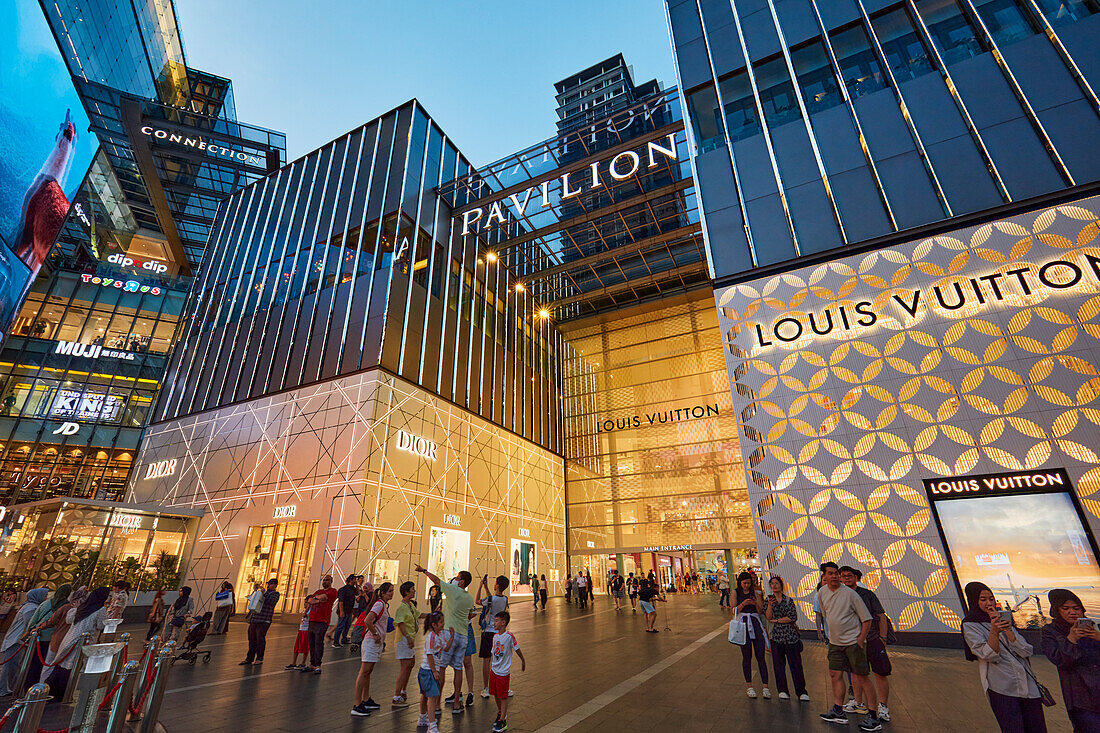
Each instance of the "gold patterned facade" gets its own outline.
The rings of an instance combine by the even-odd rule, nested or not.
[[[869,569],[863,581],[874,588],[901,630],[942,632],[958,628],[962,564],[1005,564],[1002,576],[1018,599],[1019,549],[1010,542],[981,556],[948,551],[923,481],[1064,467],[1075,484],[1067,497],[1078,508],[1085,536],[1071,540],[1083,565],[1100,523],[1100,452],[1096,449],[1100,404],[1100,199],[1091,198],[718,290],[716,296],[734,406],[741,418],[740,430],[764,570],[784,576],[808,613],[821,561],[853,562]],[[991,531],[995,515],[976,516],[970,535]]]
[[[563,366],[566,449],[566,482],[567,546],[571,555],[642,552],[646,546],[691,545],[697,549],[749,547],[755,545],[736,424],[730,398],[716,316],[709,290],[663,300],[577,324],[565,333],[568,346]]]

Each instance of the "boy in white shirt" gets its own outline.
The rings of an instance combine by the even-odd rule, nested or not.
[[[507,630],[511,615],[506,611],[501,611],[494,616],[495,635],[492,644],[492,661],[488,686],[489,693],[495,698],[498,709],[498,715],[492,729],[493,733],[501,733],[507,729],[508,698],[510,685],[510,672],[513,652],[521,659],[521,671],[525,671],[525,658],[514,635]]]

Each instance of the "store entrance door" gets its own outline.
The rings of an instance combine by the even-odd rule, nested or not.
[[[276,613],[296,613],[301,611],[310,572],[316,532],[317,521],[293,521],[276,524],[254,526],[250,527],[236,593],[239,613],[247,610],[247,596],[252,592],[255,582],[265,586],[269,579],[276,578],[279,583],[280,600],[276,608]]]

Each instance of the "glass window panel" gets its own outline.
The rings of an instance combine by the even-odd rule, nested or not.
[[[947,65],[981,54],[984,50],[969,19],[963,12],[956,0],[917,0],[918,11],[927,27],[934,43]]]
[[[902,7],[872,19],[872,25],[896,80],[900,83],[930,72],[932,68],[927,52],[916,31],[907,11]]]
[[[844,82],[853,98],[872,93],[885,88],[885,84],[880,66],[872,51],[869,39],[864,29],[860,24],[830,35],[830,39]]]
[[[707,84],[704,88],[689,94],[687,100],[693,126],[693,130],[699,154],[715,149],[724,143],[718,111],[717,97],[712,84]]]
[[[997,44],[1009,44],[1031,35],[1037,31],[1015,0],[992,0],[978,5],[978,11]]]
[[[823,45],[819,40],[791,51],[791,57],[807,109],[811,114],[842,103],[835,75]]]
[[[761,131],[750,83],[746,71],[742,70],[720,82],[720,88],[725,108],[725,121],[731,142],[747,138],[760,133]]]
[[[772,60],[754,66],[754,72],[764,114],[769,126],[775,127],[801,118],[796,95],[784,59],[778,57]]]
[[[1100,13],[1100,0],[1036,0],[1036,4],[1039,6],[1047,20],[1052,26],[1056,26],[1074,22],[1096,13]]]

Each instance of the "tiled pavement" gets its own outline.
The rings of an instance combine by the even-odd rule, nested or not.
[[[746,698],[741,677],[740,652],[726,641],[725,618],[717,607],[715,596],[673,597],[662,606],[658,628],[664,628],[666,609],[670,614],[672,631],[645,635],[642,614],[615,614],[610,597],[602,596],[587,612],[554,599],[546,611],[534,613],[525,601],[512,604],[512,627],[529,662],[522,674],[515,658],[509,730],[583,733],[587,731],[823,731],[843,729],[820,721],[817,714],[826,708],[825,649],[817,642],[807,643],[804,655],[812,703]],[[277,624],[270,629],[266,663],[260,667],[237,667],[247,648],[244,623],[233,623],[227,636],[210,638],[205,646],[214,650],[211,664],[173,667],[160,721],[170,733],[198,731],[391,731],[415,731],[417,705],[396,712],[389,707],[398,666],[389,652],[375,668],[371,695],[384,706],[367,719],[349,716],[357,664],[347,649],[326,649],[322,676],[285,672],[296,632],[295,625]],[[894,667],[888,732],[996,731],[996,725],[980,687],[977,665],[965,662],[960,651],[895,646],[891,651]],[[445,710],[440,730],[488,732],[496,715],[494,702],[476,697],[473,708],[458,717]],[[1060,704],[1046,712],[1050,733],[1070,733],[1054,668],[1040,656],[1035,665],[1039,678],[1054,690]],[[414,672],[409,689],[411,701],[418,696]],[[480,659],[474,676],[480,688]]]

